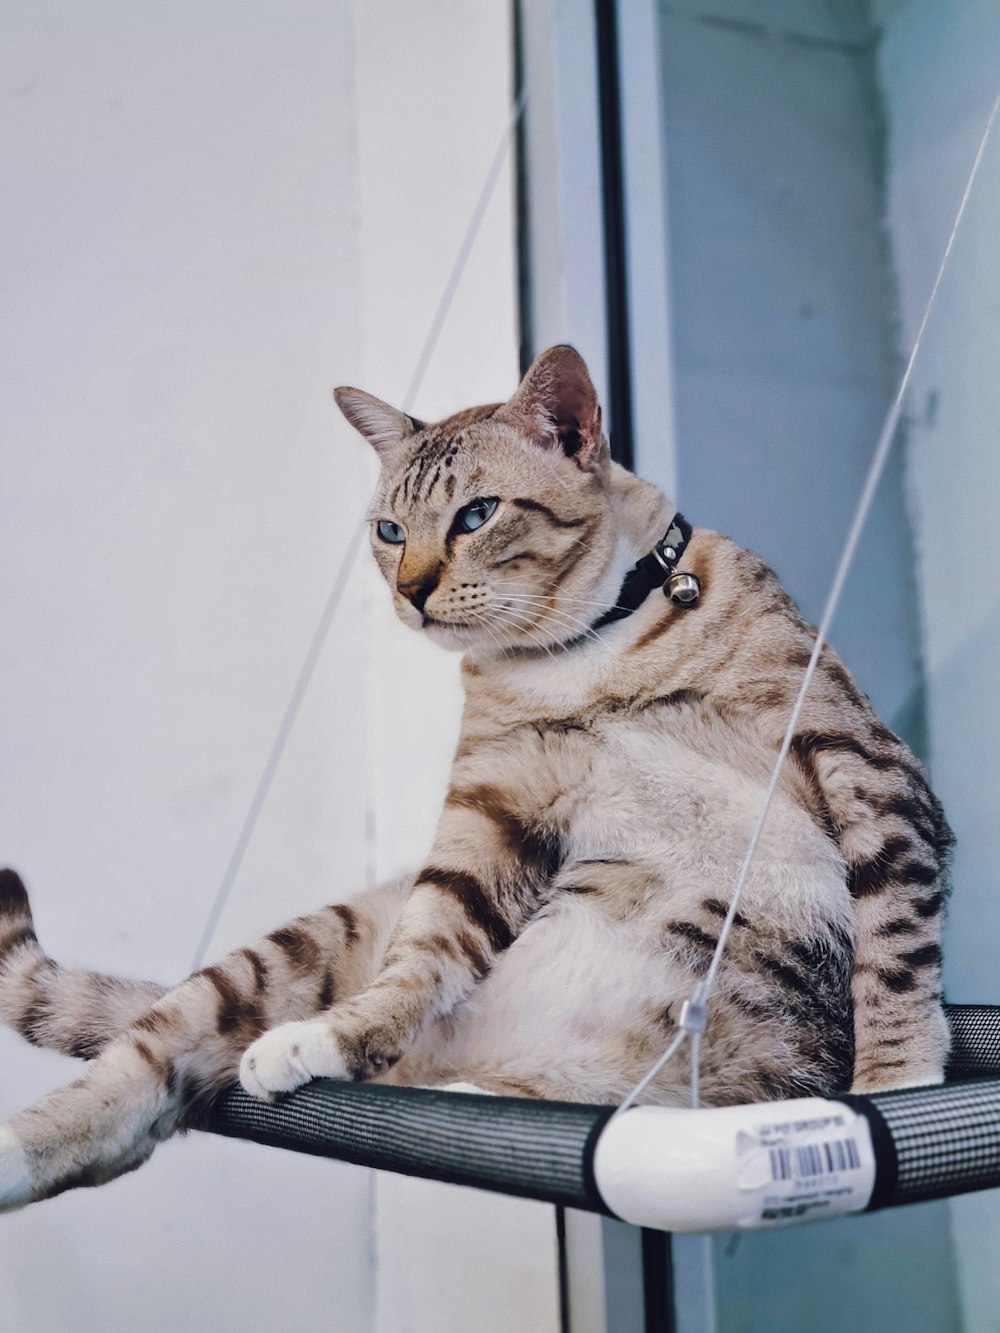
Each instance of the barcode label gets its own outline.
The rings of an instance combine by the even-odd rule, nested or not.
[[[754,1109],[760,1119],[742,1126],[736,1144],[740,1189],[746,1193],[747,1209],[740,1226],[777,1226],[862,1211],[869,1201],[875,1184],[875,1160],[867,1121],[845,1104],[818,1099],[803,1099],[782,1104],[762,1105]]]
[[[857,1142],[851,1138],[806,1145],[769,1149],[772,1182],[798,1180],[862,1168]]]

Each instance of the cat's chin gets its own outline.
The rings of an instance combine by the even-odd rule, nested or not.
[[[482,626],[458,622],[452,623],[437,620],[426,616],[420,630],[440,646],[449,649],[461,651],[483,642],[487,637],[484,633]]]

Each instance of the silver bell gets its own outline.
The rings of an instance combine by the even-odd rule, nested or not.
[[[667,580],[663,588],[664,593],[673,603],[686,608],[694,606],[699,600],[701,593],[701,585],[699,579],[694,574],[683,572],[675,572]]]

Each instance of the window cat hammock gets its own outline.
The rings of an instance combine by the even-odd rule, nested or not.
[[[762,810],[738,878],[711,968],[687,1004],[676,1038],[621,1107],[486,1096],[458,1091],[316,1081],[275,1103],[260,1102],[235,1087],[215,1102],[202,1127],[213,1132],[406,1174],[487,1189],[608,1215],[637,1225],[671,1231],[766,1227],[872,1210],[1000,1186],[1000,1005],[946,1005],[953,1044],[946,1085],[870,1094],[798,1099],[720,1108],[698,1108],[698,1047],[711,986],[794,727],[891,445],[915,359],[1000,105],[999,97],[991,111],[903,377],[881,433]],[[334,583],[205,928],[194,962],[199,967],[230,890],[343,590],[348,558]],[[408,411],[433,349],[527,98],[521,90],[437,310],[403,409]],[[689,1038],[693,1108],[635,1107],[623,1114],[642,1087]]]
[[[275,1104],[260,1102],[236,1088],[215,1103],[205,1127],[213,1132],[371,1167],[530,1198],[673,1231],[758,1227],[883,1208],[1000,1186],[1000,1006],[947,1006],[952,1035],[949,1084],[911,1090],[701,1110],[641,1107],[615,1118],[615,1107],[317,1080]],[[759,1130],[786,1123],[793,1125],[780,1144]],[[795,1134],[794,1125],[805,1121],[812,1126]]]

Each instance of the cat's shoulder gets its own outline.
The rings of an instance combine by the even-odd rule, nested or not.
[[[694,528],[677,571],[694,575],[701,590],[697,601],[691,606],[678,605],[653,593],[617,637],[620,652],[648,659],[648,649],[666,651],[675,661],[679,653],[707,653],[705,667],[717,660],[720,645],[729,639],[740,645],[739,656],[749,662],[759,653],[766,660],[784,648],[798,658],[812,631],[776,573],[758,553],[741,546],[725,534],[706,528]]]
[[[701,582],[703,598],[707,596],[717,601],[725,601],[737,596],[761,599],[773,605],[775,609],[798,611],[774,569],[755,551],[740,545],[728,535],[708,528],[696,527],[693,531],[682,567],[695,574]]]

